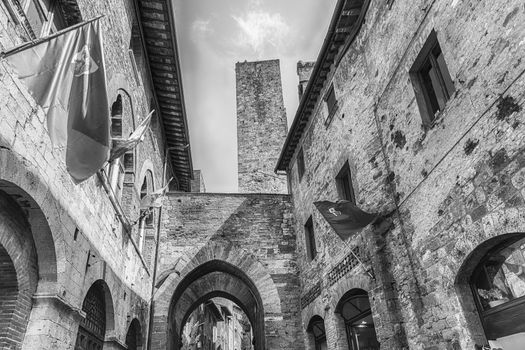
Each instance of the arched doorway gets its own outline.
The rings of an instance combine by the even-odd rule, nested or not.
[[[380,346],[378,342],[372,315],[369,299],[367,292],[361,289],[354,289],[349,291],[342,297],[337,306],[335,312],[341,315],[344,321],[349,350],[360,350],[364,349],[371,350],[379,350]]]
[[[327,350],[327,343],[325,326],[323,318],[317,315],[312,317],[307,328],[307,331],[310,335],[311,339],[313,339],[314,350]]]
[[[126,337],[126,345],[128,350],[141,350],[142,348],[142,335],[140,323],[135,317],[131,323],[128,329],[128,331]]]
[[[183,328],[193,311],[203,303],[213,298],[219,297],[231,300],[244,312],[252,325],[255,350],[265,350],[265,338],[264,311],[261,297],[255,285],[246,274],[237,267],[221,260],[212,260],[192,270],[178,285],[173,295],[168,318],[168,350],[178,350],[182,348],[182,340]]]
[[[521,350],[525,341],[525,234],[511,234],[497,237],[482,244],[466,259],[458,276],[458,283],[467,282],[470,289],[470,299],[463,297],[466,312],[470,309],[469,301],[472,300],[480,319],[487,340],[491,348],[499,348],[503,350]]]
[[[82,311],[84,311],[86,315],[79,325],[75,347],[75,350],[102,350],[104,342],[106,330],[106,298],[104,288],[104,281],[98,280],[90,288],[83,302]]]
[[[39,277],[38,260],[36,248],[30,220],[37,218],[29,208],[35,203],[27,201],[23,208],[16,199],[25,200],[20,189],[0,180],[0,187],[6,191],[0,190],[0,348],[20,349],[25,336],[32,308],[32,298],[40,282]],[[16,197],[12,194],[16,191],[21,194]]]

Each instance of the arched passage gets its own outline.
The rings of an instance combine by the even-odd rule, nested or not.
[[[46,284],[50,284],[56,281],[56,263],[54,258],[54,247],[53,242],[43,242],[39,233],[45,233],[47,225],[42,213],[31,197],[18,187],[6,181],[0,181],[0,348],[19,349],[24,339],[32,308],[32,299],[34,294],[40,286],[44,289]],[[42,244],[53,250],[48,252],[41,250],[42,256],[37,256],[37,247],[42,248]],[[50,259],[48,266],[44,263],[46,258]],[[32,228],[37,228],[34,235]],[[39,228],[38,224],[44,226]],[[36,241],[41,244],[36,245]]]
[[[106,335],[109,331],[114,330],[114,316],[113,301],[107,284],[102,280],[97,280],[91,286],[87,292],[83,301],[82,310],[85,314],[79,326],[76,341],[75,350],[103,350]]]
[[[180,338],[186,320],[194,309],[208,299],[219,296],[232,300],[244,311],[252,324],[254,332],[254,344],[256,350],[263,350],[265,346],[265,335],[264,308],[261,296],[254,282],[239,268],[227,262],[219,260],[211,260],[199,266],[186,275],[176,288],[172,298],[168,318],[168,349],[179,350],[181,345]]]
[[[522,345],[525,340],[525,233],[513,233],[500,235],[487,240],[474,249],[463,262],[456,278],[456,287],[470,332],[477,344],[487,344],[494,348],[500,348],[506,350],[515,350],[522,349]]]
[[[128,350],[141,350],[142,348],[142,332],[141,325],[137,318],[133,319],[128,329],[128,331],[126,337],[126,345]]]

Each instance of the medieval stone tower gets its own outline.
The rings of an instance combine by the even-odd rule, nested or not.
[[[274,174],[274,169],[287,134],[287,128],[286,113],[284,107],[279,60],[270,60],[254,62],[241,62],[236,64],[237,127],[238,149],[238,173],[239,193],[288,193],[286,176],[278,176]]]

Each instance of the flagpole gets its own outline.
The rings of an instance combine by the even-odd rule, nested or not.
[[[0,58],[4,58],[10,56],[19,52],[37,45],[50,40],[71,31],[93,22],[101,18],[106,16],[102,14],[94,18],[74,25],[66,28],[50,35],[42,38],[37,39],[32,41],[26,42],[11,49],[0,53]]]

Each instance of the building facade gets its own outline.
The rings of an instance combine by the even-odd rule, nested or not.
[[[302,288],[301,305],[302,330],[306,349],[379,349],[459,349],[480,349],[484,346],[515,350],[522,348],[524,337],[524,253],[525,233],[523,183],[525,134],[523,109],[525,10],[520,1],[339,1],[326,39],[306,87],[276,170],[288,172],[296,224],[299,274]],[[345,242],[340,239],[313,205],[314,201],[348,199],[364,210],[385,217],[381,224],[369,226]]]
[[[107,87],[111,116],[111,137],[126,138],[152,109],[156,110],[150,129],[141,144],[80,185],[74,185],[66,170],[64,151],[53,147],[49,138],[45,114],[5,60],[0,61],[0,259],[0,349],[146,349],[155,268],[159,210],[147,215],[140,211],[139,202],[142,197],[164,185],[168,177],[174,177],[171,186],[173,190],[188,190],[192,172],[190,150],[182,146],[188,143],[178,67],[172,6],[164,1],[67,1],[7,0],[0,3],[0,44],[2,53],[23,42],[37,39],[103,14],[99,21],[103,32]]]

